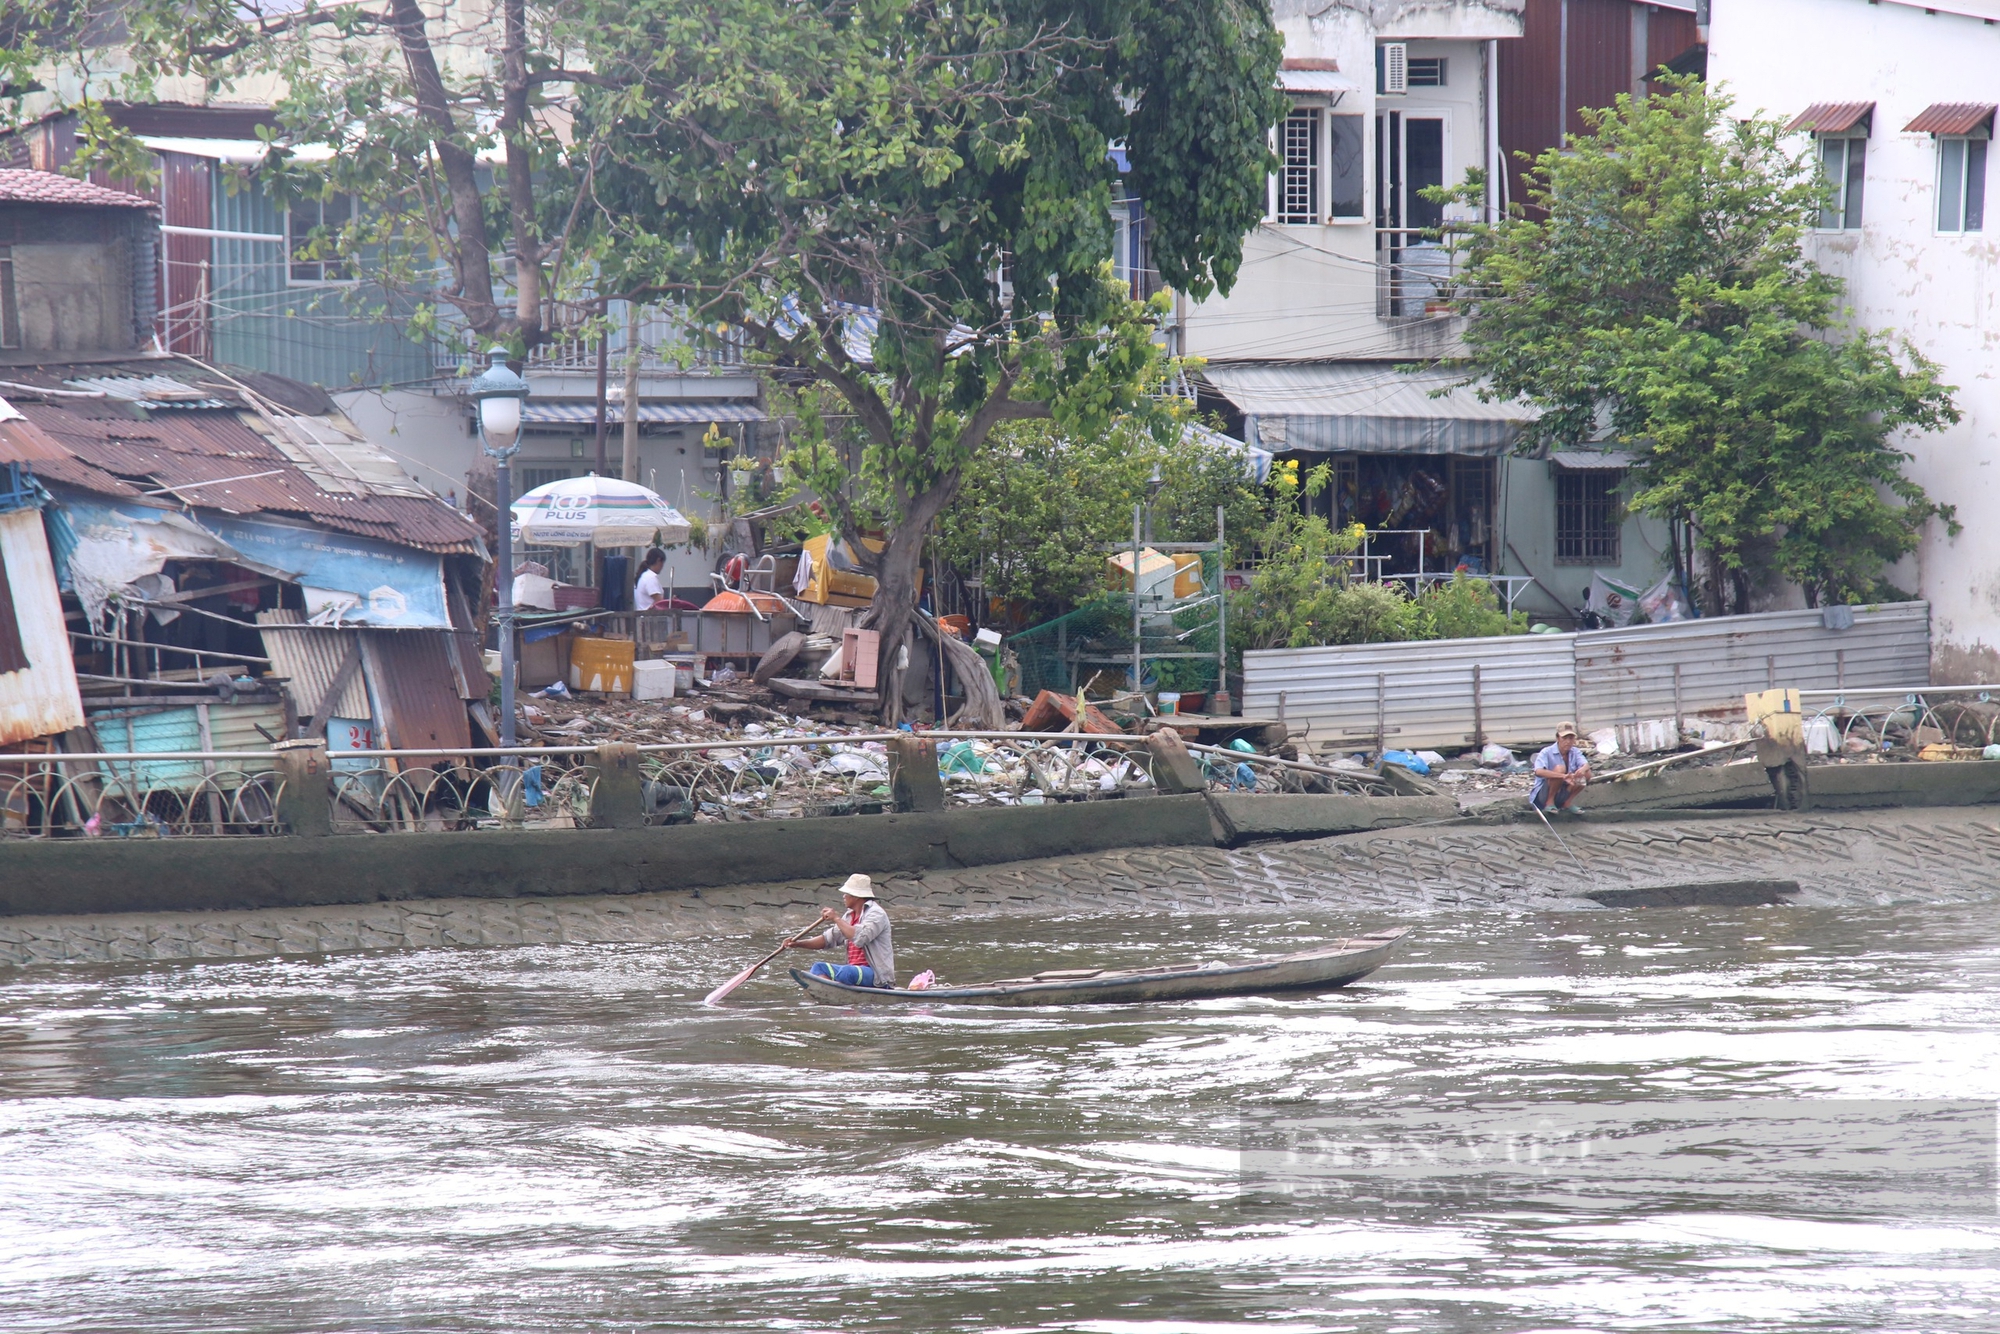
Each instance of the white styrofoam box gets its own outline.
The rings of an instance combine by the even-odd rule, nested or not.
[[[632,696],[635,700],[661,700],[674,698],[677,673],[673,663],[661,660],[642,660],[633,665]]]
[[[512,596],[515,607],[552,611],[556,610],[554,593],[555,581],[549,578],[532,574],[520,574],[515,577]]]

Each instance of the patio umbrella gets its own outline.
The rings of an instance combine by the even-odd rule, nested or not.
[[[639,484],[594,475],[551,482],[525,492],[512,505],[515,540],[527,545],[569,547],[592,543],[600,547],[644,546],[657,541],[668,546],[687,540],[689,521],[655,492]]]

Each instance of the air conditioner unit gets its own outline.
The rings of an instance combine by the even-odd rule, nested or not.
[[[1380,45],[1381,91],[1385,94],[1403,95],[1408,92],[1408,58],[1407,43],[1391,42]]]

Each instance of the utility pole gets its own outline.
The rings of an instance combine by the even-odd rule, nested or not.
[[[628,482],[637,483],[639,479],[638,449],[639,427],[639,382],[640,360],[638,303],[628,300],[627,321],[627,341],[623,409],[623,441],[621,476]]]

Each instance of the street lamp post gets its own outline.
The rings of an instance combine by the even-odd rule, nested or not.
[[[501,667],[500,739],[502,747],[513,747],[517,735],[515,711],[516,653],[512,591],[513,573],[511,530],[512,519],[511,460],[518,450],[523,418],[523,403],[529,392],[528,383],[506,365],[509,354],[505,348],[496,345],[489,350],[490,366],[470,384],[469,393],[476,405],[478,426],[484,452],[495,460],[498,520],[496,606]]]

